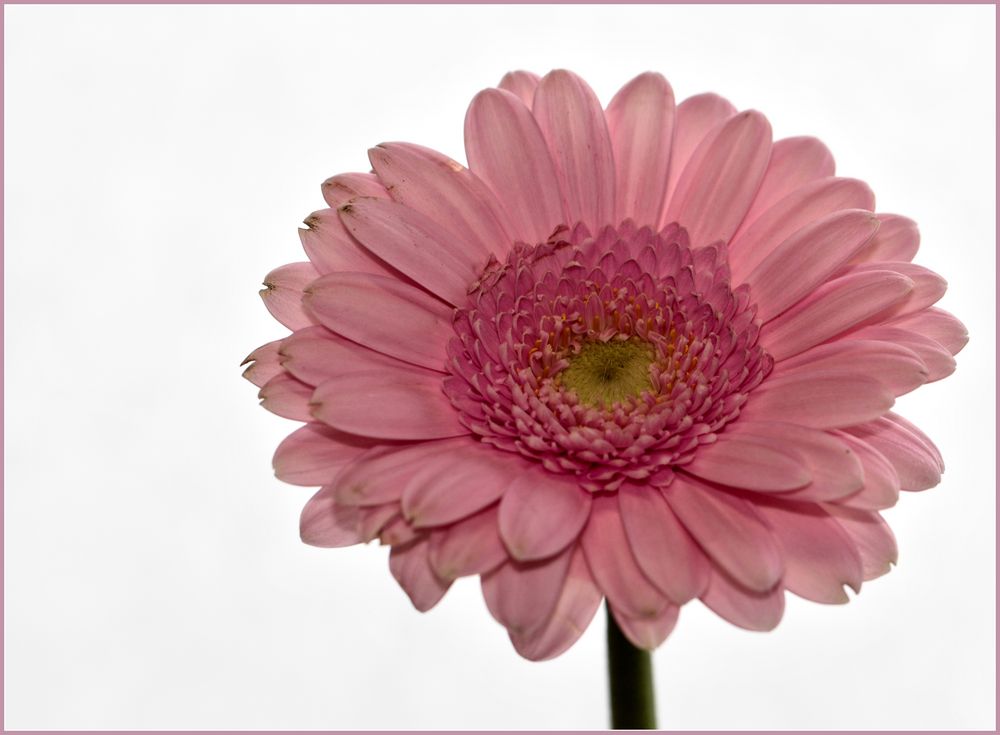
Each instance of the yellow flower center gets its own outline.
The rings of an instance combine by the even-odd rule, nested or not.
[[[649,368],[656,356],[653,347],[650,343],[637,339],[603,341],[593,341],[584,343],[577,354],[567,356],[570,365],[558,375],[558,382],[566,389],[575,393],[581,402],[596,407],[609,407],[626,399],[640,396],[643,392],[651,389],[650,372]]]

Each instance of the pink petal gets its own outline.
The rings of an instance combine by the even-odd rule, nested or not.
[[[863,339],[847,339],[820,345],[776,365],[770,377],[805,376],[812,372],[850,372],[873,377],[896,397],[909,392],[927,382],[929,373],[925,364],[915,352],[904,345],[892,342]]]
[[[355,458],[340,471],[332,481],[337,501],[344,505],[374,506],[399,501],[407,484],[416,470],[440,455],[454,452],[467,443],[472,443],[471,439],[460,438],[420,442],[412,444],[387,444],[375,446]]]
[[[244,359],[240,366],[250,363],[241,375],[259,388],[272,378],[282,373],[283,369],[279,362],[278,351],[284,340],[275,340],[259,347]]]
[[[493,194],[486,185],[462,165],[436,151],[409,143],[385,143],[368,151],[373,168],[384,183],[389,187],[394,200],[432,219],[456,237],[472,251],[482,256],[505,255],[513,243],[513,238],[505,224],[506,216]]]
[[[666,208],[665,221],[678,223],[688,230],[693,246],[706,246],[718,240],[728,241],[743,219],[758,189],[769,159],[771,144],[771,128],[765,117],[756,111],[746,111],[735,116],[724,124],[717,136],[704,142],[693,154],[677,184],[677,188]]]
[[[871,213],[863,210],[845,210],[830,215],[797,231],[772,250],[747,277],[745,281],[750,286],[752,298],[758,306],[757,318],[762,322],[769,321],[813,291],[870,240],[878,228],[879,222]]]
[[[674,94],[667,80],[660,74],[648,72],[638,76],[629,82],[617,93],[608,106],[606,117],[615,159],[617,208],[614,223],[630,217],[640,226],[647,225],[654,227],[659,223],[662,208],[666,198],[675,113]]]
[[[601,494],[594,497],[590,518],[581,538],[581,544],[589,567],[598,586],[611,603],[630,616],[644,618],[658,616],[670,603],[642,572],[630,547],[622,522],[617,500],[614,496]]]
[[[868,443],[853,435],[842,431],[833,431],[834,436],[844,442],[858,458],[863,468],[864,484],[862,491],[836,502],[850,507],[867,510],[879,510],[891,507],[897,503],[900,490],[899,476],[892,464]]]
[[[557,604],[549,620],[542,626],[523,634],[511,633],[511,640],[519,654],[530,660],[539,661],[551,659],[566,651],[579,638],[589,625],[600,605],[602,595],[593,580],[581,550],[576,547]]]
[[[942,469],[936,456],[923,441],[907,429],[892,421],[887,416],[862,425],[850,427],[846,431],[867,443],[887,459],[897,472],[901,489],[909,491],[919,491],[929,489],[939,483]]]
[[[270,272],[264,279],[265,288],[259,292],[268,310],[274,318],[292,331],[311,326],[315,323],[302,308],[303,290],[320,275],[310,263],[293,263],[278,268]]]
[[[346,434],[317,423],[311,423],[298,429],[280,443],[273,457],[273,466],[277,477],[287,483],[305,486],[319,486],[330,482],[341,468],[374,445],[372,439]]]
[[[479,276],[488,259],[486,253],[470,249],[459,238],[425,215],[393,201],[362,197],[344,205],[338,212],[348,232],[370,251],[434,294],[456,306],[464,305],[468,298],[468,288]]]
[[[530,109],[532,105],[534,94],[540,80],[539,75],[531,72],[520,70],[505,73],[498,86],[498,88],[514,94]]]
[[[591,494],[581,488],[573,476],[550,473],[537,466],[519,472],[504,493],[499,510],[499,531],[511,555],[520,562],[546,558],[557,553],[576,540],[587,521],[591,505]]]
[[[761,592],[769,590],[782,578],[783,566],[780,551],[769,529],[760,521],[751,504],[740,498],[711,488],[686,477],[679,477],[663,492],[673,511],[709,557],[743,585]]]
[[[324,327],[318,326],[296,332],[282,342],[280,352],[281,366],[297,379],[312,386],[316,386],[342,373],[363,370],[376,370],[386,367],[396,367],[401,364],[397,359],[362,346],[328,330]]]
[[[396,546],[392,548],[389,559],[389,565],[391,573],[409,597],[415,608],[421,612],[426,612],[435,606],[445,594],[452,582],[440,579],[434,572],[428,561],[428,543],[425,539],[403,546]]]
[[[476,442],[467,441],[456,447],[449,453],[435,456],[416,469],[406,486],[402,498],[402,509],[405,517],[415,526],[422,527],[446,525],[462,519],[496,502],[511,483],[512,473],[522,471],[525,463],[520,459]]]
[[[615,213],[615,162],[604,114],[596,95],[580,77],[566,70],[555,70],[544,76],[536,89],[532,110],[549,148],[563,195],[566,211],[572,223],[582,221],[594,232],[613,222]]]
[[[713,93],[706,93],[687,98],[676,107],[674,139],[672,147],[667,192],[664,202],[664,208],[672,197],[683,170],[700,144],[711,134],[717,135],[724,122],[736,114],[736,108],[725,99]],[[661,226],[668,223],[661,220]]]
[[[874,195],[865,182],[854,179],[826,178],[817,180],[794,191],[765,210],[733,238],[730,247],[730,261],[733,283],[742,283],[749,273],[783,242],[798,231],[842,210],[854,209],[869,210],[874,209]]]
[[[298,232],[304,250],[312,263],[320,274],[340,272],[362,272],[401,278],[401,274],[364,247],[348,233],[336,209],[328,209],[315,212],[304,220],[305,229],[300,228]]]
[[[345,547],[364,542],[358,532],[358,514],[356,508],[339,505],[335,500],[329,487],[323,487],[307,503],[303,509],[300,518],[300,536],[303,542],[309,545],[328,548]]]
[[[836,505],[823,505],[824,509],[837,520],[840,525],[853,542],[861,558],[864,582],[888,573],[897,560],[898,554],[895,538],[891,530],[878,513],[854,509]]]
[[[516,95],[501,90],[487,89],[479,93],[471,103],[465,120],[465,144],[470,168],[497,196],[515,227],[514,238],[529,243],[544,242],[558,225],[566,223],[556,171],[544,139],[532,113]]]
[[[435,529],[430,536],[430,562],[438,576],[444,579],[455,579],[462,576],[487,573],[508,559],[507,551],[499,535],[497,524],[497,509],[495,505],[445,528]]]
[[[423,369],[400,365],[400,367],[345,373],[329,380],[317,387],[313,396],[312,409],[315,418],[336,429],[346,432],[379,439],[400,440],[426,440],[462,436],[470,431],[459,422],[458,415],[442,391],[440,377]]]
[[[396,516],[382,528],[378,535],[379,541],[381,545],[395,546],[402,546],[426,536],[426,532],[420,529],[415,528],[400,516]],[[359,508],[359,513],[363,513],[367,509],[363,508]]]
[[[345,173],[328,178],[321,186],[323,197],[333,212],[351,200],[361,197],[391,198],[389,193],[377,176],[371,173]]]
[[[297,421],[307,422],[313,420],[308,407],[314,389],[285,372],[274,377],[263,386],[259,392],[258,396],[264,408],[282,417]]]
[[[324,326],[360,344],[404,361],[435,370],[441,370],[446,360],[447,343],[454,337],[451,321],[451,309],[418,289],[387,277],[356,273],[337,273],[325,276],[313,284],[306,298],[307,308]]]
[[[777,362],[793,356],[842,333],[905,298],[913,287],[913,281],[893,271],[875,271],[842,276],[824,284],[812,294],[775,319],[765,324],[760,333],[759,343]]]
[[[742,419],[764,421],[781,421],[819,429],[842,428],[874,419],[885,414],[894,404],[893,393],[875,378],[846,371],[825,369],[770,377],[752,393],[741,411]]]
[[[966,327],[950,313],[937,307],[931,307],[918,312],[894,319],[886,325],[906,329],[928,337],[940,343],[953,355],[961,351],[968,341],[968,333]]]
[[[776,500],[771,502],[763,501],[756,505],[757,511],[769,526],[781,546],[785,563],[784,586],[798,596],[817,602],[831,604],[847,603],[849,599],[844,590],[845,584],[859,593],[862,580],[862,562],[858,551],[851,538],[835,520],[814,503],[790,503],[786,501]]]
[[[907,432],[919,442],[930,454],[934,459],[937,464],[938,469],[943,472],[944,468],[943,458],[936,446],[930,438],[915,425],[900,415],[891,412],[884,417]]]
[[[680,607],[674,605],[669,605],[655,617],[639,618],[632,617],[612,606],[611,611],[620,628],[627,639],[638,648],[645,650],[653,650],[663,643],[675,627],[679,614]]]
[[[784,451],[780,443],[757,438],[749,434],[734,434],[726,432],[720,435],[714,443],[701,446],[690,463],[684,466],[685,471],[703,479],[726,485],[754,490],[778,492],[792,490],[806,486],[812,480],[809,471],[795,454]]]
[[[947,282],[940,275],[921,266],[904,262],[879,262],[851,266],[842,272],[846,275],[850,275],[889,271],[896,273],[913,281],[913,287],[905,298],[890,305],[882,311],[866,320],[870,324],[880,323],[920,312],[937,302],[947,290]]]
[[[905,217],[889,214],[879,214],[878,217],[881,222],[881,226],[877,235],[855,257],[851,262],[858,263],[872,263],[881,261],[910,262],[919,249],[920,236],[916,223]]]
[[[679,605],[699,596],[708,582],[709,565],[702,551],[690,537],[661,494],[654,488],[626,483],[618,491],[619,510],[630,546],[641,570],[673,602]]]
[[[363,543],[367,543],[379,537],[383,530],[394,523],[397,519],[401,518],[399,511],[398,503],[390,503],[385,505],[373,506],[355,506],[358,519],[358,532]]]
[[[812,480],[807,487],[781,497],[803,500],[833,500],[856,493],[862,488],[864,481],[863,469],[859,459],[843,440],[826,432],[788,423],[776,422],[755,422],[743,418],[728,427],[720,438],[727,436],[750,438],[782,449],[788,454],[796,457],[802,467],[806,468]]]
[[[557,556],[538,562],[521,563],[511,560],[488,574],[482,576],[482,590],[488,608],[496,620],[506,627],[510,634],[520,636],[530,633],[552,620],[566,580],[574,552],[572,546]]]
[[[757,194],[747,215],[736,234],[736,238],[766,210],[787,196],[816,180],[833,176],[835,169],[834,160],[828,148],[817,138],[802,136],[779,140],[774,143],[768,165]]]
[[[854,330],[841,336],[835,344],[844,344],[855,341],[874,341],[882,343],[889,343],[913,353],[922,364],[923,382],[927,383],[942,379],[954,372],[956,365],[955,359],[945,347],[933,339],[911,331],[891,326],[873,325]]]
[[[762,632],[769,631],[775,628],[781,620],[784,610],[784,589],[779,583],[769,590],[760,592],[747,589],[738,584],[717,567],[713,572],[708,588],[700,598],[703,603],[717,614],[735,625],[750,630]]]

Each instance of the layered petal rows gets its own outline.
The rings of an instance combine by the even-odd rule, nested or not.
[[[708,93],[676,103],[669,83],[650,72],[627,83],[604,109],[585,81],[561,69],[543,77],[515,71],[473,99],[464,124],[468,168],[440,153],[404,142],[370,149],[372,172],[334,175],[321,188],[328,207],[309,216],[300,235],[308,261],[280,267],[265,277],[264,304],[292,334],[251,352],[244,375],[258,387],[264,408],[305,424],[278,446],[273,465],[280,480],[320,488],[301,514],[301,537],[309,545],[338,547],[376,540],[391,547],[389,569],[419,611],[431,609],[459,576],[480,575],[486,605],[524,658],[557,657],[582,635],[603,599],[633,644],[654,649],[673,631],[681,606],[696,598],[728,621],[750,630],[770,630],[782,617],[785,591],[822,603],[841,603],[896,562],[895,540],[878,512],[895,504],[901,491],[925,491],[939,482],[944,462],[929,438],[891,410],[896,397],[951,373],[968,336],[960,321],[934,305],[946,290],[943,278],[911,262],[919,246],[918,228],[906,217],[875,212],[874,197],[864,182],[835,176],[833,157],[822,143],[808,136],[773,141],[767,118]]]

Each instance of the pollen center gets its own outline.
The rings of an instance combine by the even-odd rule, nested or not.
[[[568,367],[558,374],[557,381],[566,389],[575,392],[582,403],[597,407],[609,407],[628,398],[637,397],[652,388],[649,366],[655,361],[655,351],[650,343],[637,339],[603,341],[589,341],[582,344],[578,353],[567,355]]]

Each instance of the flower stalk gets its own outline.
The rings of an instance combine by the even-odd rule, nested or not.
[[[617,730],[656,729],[655,697],[653,687],[652,664],[650,653],[634,646],[623,634],[609,609],[606,605],[607,626],[608,667],[611,709],[611,728]]]

